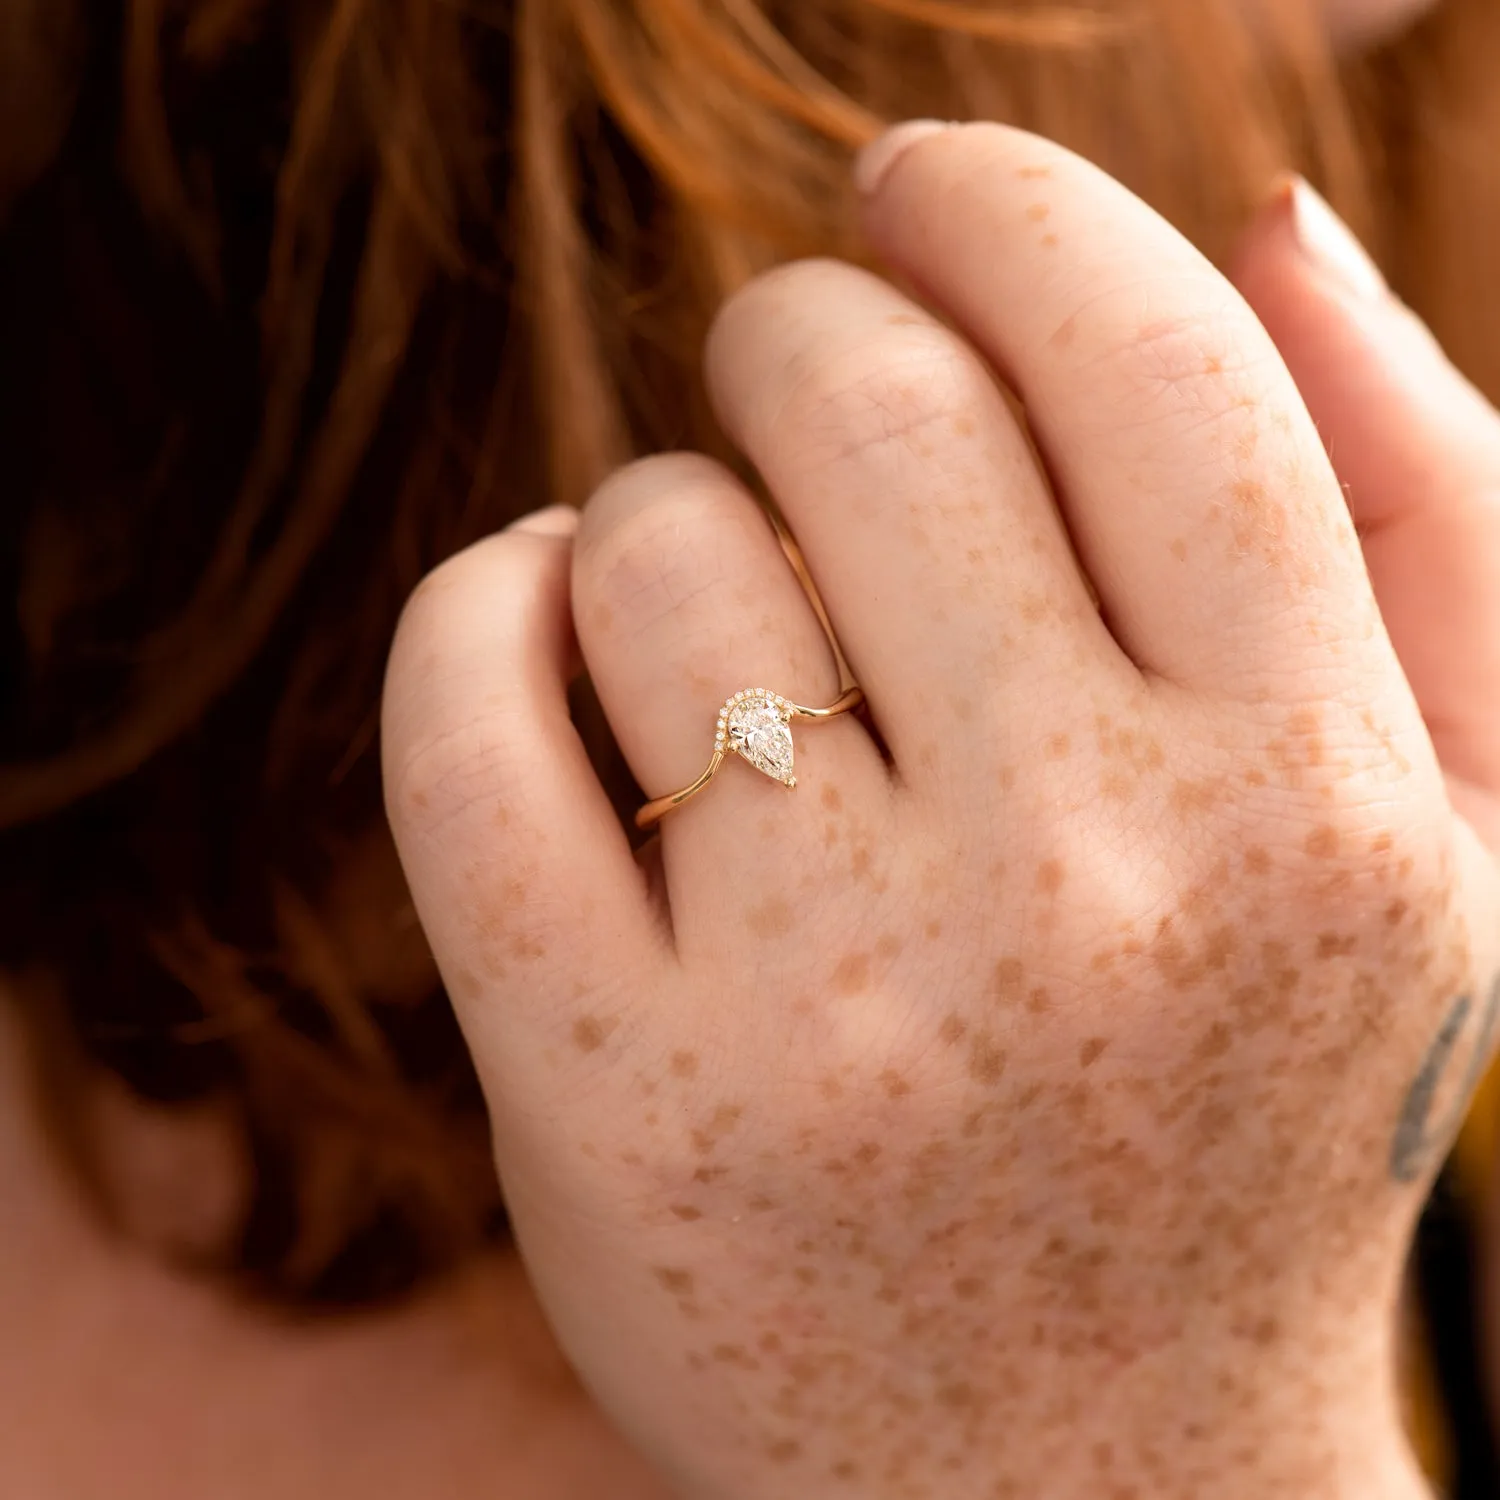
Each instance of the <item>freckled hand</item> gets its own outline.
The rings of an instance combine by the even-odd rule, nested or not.
[[[942,323],[873,275],[822,260],[753,281],[718,319],[705,359],[718,414],[785,514],[868,704],[796,738],[796,791],[740,767],[673,812],[638,862],[567,715],[566,680],[576,640],[619,744],[647,796],[666,796],[702,772],[706,726],[748,682],[805,705],[833,704],[846,681],[823,620],[749,492],[724,467],[686,454],[631,465],[601,487],[572,536],[546,515],[449,562],[414,598],[394,649],[384,725],[388,803],[412,887],[487,1088],[505,1197],[548,1317],[591,1389],[684,1495],[729,1500],[1150,1493],[1161,1500],[1419,1496],[1390,1391],[1392,1307],[1421,1184],[1461,1083],[1454,996],[1484,992],[1496,966],[1493,865],[1449,806],[1442,774],[1370,591],[1357,537],[1312,420],[1262,327],[1214,269],[1124,189],[1057,147],[997,126],[899,137],[883,176],[866,160],[868,229],[877,249],[951,321]],[[1031,429],[1020,429],[994,371],[1021,396]]]

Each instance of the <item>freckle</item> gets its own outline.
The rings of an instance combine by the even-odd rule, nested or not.
[[[1022,597],[1021,608],[1022,617],[1029,623],[1037,623],[1043,619],[1047,611],[1046,601],[1040,596],[1033,593],[1029,593]]]
[[[729,1169],[723,1166],[700,1166],[693,1174],[694,1181],[704,1184],[710,1184],[728,1175]]]
[[[1317,937],[1316,956],[1320,959],[1347,956],[1353,953],[1357,946],[1357,938],[1352,935],[1342,935],[1331,932],[1324,932]]]
[[[951,1013],[944,1020],[939,1031],[939,1036],[942,1041],[950,1046],[959,1043],[967,1033],[968,1025],[964,1019],[955,1013]]]
[[[882,1147],[874,1142],[864,1142],[854,1151],[854,1159],[864,1165],[870,1165],[882,1154]]]
[[[1049,249],[1056,249],[1060,243],[1060,237],[1054,232],[1048,232],[1042,238],[1041,243],[1044,248]]]
[[[411,805],[419,809],[426,809],[430,804],[430,799],[427,793],[419,789],[412,793],[410,799]]]
[[[840,1460],[833,1465],[830,1471],[833,1477],[840,1480],[852,1480],[858,1478],[861,1472],[857,1464],[848,1460]]]
[[[971,436],[975,430],[975,425],[973,419],[966,415],[961,414],[953,419],[952,428],[955,434],[961,437]]]
[[[1068,754],[1070,747],[1070,738],[1065,732],[1051,735],[1046,742],[1045,750],[1048,757],[1052,759],[1061,759]]]
[[[1176,811],[1184,814],[1207,811],[1215,806],[1219,798],[1219,788],[1215,783],[1206,781],[1192,781],[1185,778],[1178,778],[1173,786],[1172,803]]]
[[[612,1027],[602,1023],[596,1017],[586,1017],[575,1022],[572,1031],[573,1041],[580,1052],[592,1053],[603,1046]]]
[[[971,1045],[968,1064],[969,1074],[978,1082],[993,1084],[1000,1080],[1006,1068],[1006,1054],[986,1032],[975,1037]]]
[[[1049,992],[1045,987],[1036,987],[1029,992],[1026,1003],[1027,1010],[1035,1015],[1047,1012],[1051,1007]]]
[[[968,1382],[961,1381],[940,1387],[935,1394],[939,1404],[950,1407],[963,1407],[975,1405],[975,1394],[973,1388]]]
[[[1398,875],[1402,877],[1409,876],[1414,868],[1414,859],[1411,855],[1402,858],[1398,866]]]
[[[1267,779],[1264,773],[1258,769],[1253,768],[1246,771],[1243,779],[1248,786],[1257,787],[1264,787],[1267,783]]]
[[[1251,846],[1245,851],[1244,860],[1246,869],[1252,873],[1261,874],[1269,871],[1271,863],[1268,853],[1262,846]]]
[[[659,1122],[660,1117],[658,1112],[653,1110],[647,1112],[644,1116],[644,1123],[649,1127],[655,1127]]]
[[[1210,375],[1222,373],[1224,367],[1222,360],[1216,356],[1211,356],[1206,360],[1204,368],[1204,373]]]
[[[907,1080],[894,1070],[886,1069],[879,1077],[879,1081],[888,1097],[893,1100],[907,1096],[911,1093],[911,1086]]]
[[[962,1277],[955,1280],[952,1285],[952,1290],[956,1298],[962,1301],[971,1301],[981,1296],[986,1290],[986,1283],[977,1277]]]
[[[772,1354],[781,1351],[783,1347],[783,1342],[780,1336],[773,1331],[762,1335],[758,1341],[757,1347],[764,1353]]]
[[[961,697],[955,697],[950,700],[950,705],[955,718],[960,722],[967,723],[973,720],[974,714],[974,706],[971,700]]]
[[[925,937],[929,940],[936,940],[941,936],[942,930],[942,925],[940,921],[936,920],[931,920],[926,923],[924,930]]]
[[[1012,766],[1005,766],[1000,768],[997,777],[1001,791],[1008,791],[1013,788],[1016,778],[1016,769]]]
[[[465,969],[460,969],[455,976],[454,986],[457,993],[462,997],[471,999],[476,997],[482,993],[484,988],[483,982],[471,972]]]
[[[1228,1053],[1233,1043],[1233,1034],[1231,1028],[1223,1021],[1215,1021],[1193,1050],[1195,1058],[1206,1061],[1221,1057]]]
[[[820,1081],[819,1088],[822,1097],[831,1103],[843,1097],[844,1089],[840,1081],[833,1075],[827,1075]]]
[[[995,967],[993,985],[997,998],[1004,999],[1012,998],[1019,989],[1022,981],[1024,971],[1021,961],[1013,956],[999,959]]]
[[[703,1217],[700,1210],[690,1205],[672,1205],[670,1210],[674,1216],[685,1222],[695,1222]]]
[[[1127,801],[1132,793],[1133,785],[1129,777],[1119,771],[1111,771],[1103,774],[1100,780],[1100,791],[1102,796],[1111,801]]]
[[[1371,848],[1373,853],[1380,854],[1388,853],[1393,846],[1393,835],[1387,831],[1376,836],[1372,842]]]
[[[1263,1318],[1253,1325],[1250,1331],[1250,1336],[1255,1343],[1262,1345],[1267,1345],[1275,1342],[1280,1337],[1280,1326],[1277,1320],[1273,1318]]]
[[[695,1287],[695,1279],[692,1273],[684,1269],[667,1267],[655,1267],[652,1272],[660,1285],[670,1293],[682,1295],[691,1294]]]
[[[801,1444],[795,1440],[783,1439],[769,1444],[766,1450],[767,1454],[774,1463],[790,1463],[800,1456],[802,1452]]]
[[[887,963],[891,962],[898,956],[902,949],[902,941],[893,934],[886,934],[877,940],[875,951],[877,959]]]
[[[1329,858],[1337,853],[1339,845],[1339,836],[1337,831],[1332,825],[1321,825],[1309,834],[1304,847],[1309,855],[1316,858]]]
[[[1036,180],[1049,179],[1053,176],[1052,167],[1045,165],[1026,165],[1017,169],[1016,176],[1024,180]]]
[[[868,954],[857,953],[845,956],[835,968],[832,978],[833,987],[839,994],[850,995],[857,993],[866,987],[869,979],[870,961]]]
[[[1086,1040],[1079,1048],[1079,1060],[1082,1068],[1087,1069],[1101,1056],[1108,1046],[1108,1041],[1103,1038],[1096,1037]]]
[[[777,1207],[776,1201],[765,1195],[754,1195],[747,1202],[747,1207],[750,1212],[757,1213],[772,1211]]]
[[[747,925],[752,933],[760,937],[767,938],[784,935],[792,930],[794,923],[794,914],[789,904],[783,898],[773,897],[751,909],[747,916]]]
[[[684,1051],[677,1051],[671,1055],[670,1068],[673,1075],[680,1078],[689,1079],[696,1077],[698,1072],[698,1059],[695,1053]]]
[[[1065,877],[1064,863],[1056,859],[1050,859],[1042,862],[1037,871],[1036,886],[1039,891],[1049,895],[1055,895],[1060,889]]]
[[[600,1155],[598,1148],[593,1143],[587,1142],[583,1142],[579,1147],[581,1154],[589,1159],[598,1160]]]
[[[1408,903],[1404,900],[1398,899],[1391,902],[1386,908],[1384,914],[1384,920],[1387,926],[1396,926],[1402,921],[1408,911]]]
[[[821,1274],[815,1267],[805,1266],[794,1267],[793,1272],[794,1277],[800,1284],[810,1287],[818,1284],[821,1279]]]

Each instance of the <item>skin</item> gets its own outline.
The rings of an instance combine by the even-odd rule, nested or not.
[[[1263,326],[1225,280],[1131,195],[1062,149],[1008,128],[913,126],[875,147],[861,169],[871,241],[946,321],[871,275],[820,261],[763,276],[729,303],[709,340],[705,374],[723,424],[766,481],[800,540],[870,704],[870,717],[801,730],[795,794],[737,766],[664,825],[655,856],[635,861],[568,723],[564,694],[576,641],[636,777],[653,795],[694,779],[717,706],[734,687],[765,683],[814,704],[836,693],[829,647],[747,491],[725,470],[688,454],[643,461],[608,481],[577,524],[547,514],[448,563],[413,600],[393,655],[385,715],[388,803],[417,899],[490,1092],[498,1160],[535,1286],[565,1347],[605,1408],[686,1495],[1006,1496],[1027,1494],[1412,1496],[1421,1492],[1396,1421],[1392,1316],[1412,1222],[1492,1030],[1497,958],[1494,829],[1500,741],[1458,712],[1493,681],[1459,591],[1446,610],[1415,606],[1471,568],[1496,581],[1496,543],[1476,546],[1475,471],[1451,483],[1473,558],[1443,552],[1444,494],[1397,494],[1368,477],[1347,502],[1302,396]],[[1340,311],[1419,335],[1377,284]],[[1260,232],[1308,259],[1307,227],[1288,198]],[[1336,308],[1344,288],[1325,259],[1302,278]],[[1500,452],[1493,413],[1468,408],[1488,456]],[[990,370],[1025,403],[1033,450]]]
[[[1017,517],[1049,514],[960,341],[921,377],[961,364],[972,424],[874,428],[868,400],[786,449],[751,424],[806,410],[775,395],[829,297],[887,295],[828,266],[783,274],[727,311],[711,356],[726,419],[773,479],[830,597],[856,505],[883,506],[901,635],[873,650],[855,621],[871,572],[838,594],[837,622],[880,708],[907,682],[921,712],[883,713],[899,784],[852,723],[798,730],[799,789],[788,794],[739,764],[669,827],[642,886],[562,729],[557,691],[580,637],[652,791],[691,777],[721,692],[766,680],[811,698],[831,687],[826,652],[741,492],[700,461],[676,459],[620,477],[591,505],[575,555],[566,521],[542,516],[445,567],[413,605],[391,673],[392,806],[418,890],[496,1106],[497,1140],[550,1316],[603,1411],[568,1372],[519,1262],[501,1257],[399,1311],[306,1328],[274,1324],[113,1240],[81,1208],[47,1149],[15,1037],[0,1024],[0,1323],[0,1491],[71,1500],[258,1496],[425,1500],[435,1493],[657,1500],[680,1493],[1010,1495],[1050,1463],[1044,1494],[1415,1494],[1381,1377],[1395,1267],[1417,1200],[1476,1059],[1491,997],[1492,875],[1469,830],[1495,846],[1500,730],[1490,713],[1500,556],[1488,503],[1500,474],[1500,424],[1397,302],[1351,289],[1306,252],[1284,194],[1249,232],[1231,276],[1274,339],[1335,459],[1409,693],[1377,633],[1320,643],[1285,622],[1369,608],[1306,420],[1237,310],[1180,395],[1257,377],[1257,453],[1277,471],[1241,542],[1204,521],[1247,459],[1224,413],[1173,427],[1158,367],[1141,425],[1149,487],[1111,469],[1111,400],[1089,401],[1086,461],[1137,534],[1113,569],[1110,539],[1087,545],[1073,486],[1059,496],[1110,627],[1101,635],[1051,528],[1034,554]],[[993,235],[973,265],[953,235],[910,243],[938,159],[916,156],[867,210],[874,241],[978,342],[974,308],[1026,311],[1035,284],[1002,298]],[[1046,249],[1047,234],[1183,256],[1108,183],[961,170],[957,185]],[[176,1211],[239,1169],[180,1127],[126,1111],[111,1134]],[[881,377],[913,386],[906,351],[932,327],[907,306],[844,362],[868,395]],[[1149,644],[1215,656],[1207,675],[1148,675],[1134,654]],[[898,472],[812,482],[812,461],[875,464],[881,450]],[[999,454],[1009,466],[973,515],[958,488]],[[1296,594],[1309,557],[1340,579],[1326,601]],[[1052,566],[1038,610],[1007,569]],[[1245,702],[1258,662],[1274,669],[1264,702]],[[1158,490],[1174,524],[1141,522]],[[993,661],[964,658],[977,624]],[[1171,593],[1151,587],[1151,539]],[[656,968],[621,968],[649,944]]]

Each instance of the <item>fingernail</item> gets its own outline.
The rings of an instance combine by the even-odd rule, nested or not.
[[[895,126],[864,147],[855,160],[853,174],[855,186],[861,194],[868,196],[877,192],[897,161],[918,142],[950,128],[949,122],[927,119],[918,119]]]
[[[523,516],[510,524],[506,529],[510,531],[545,536],[563,537],[570,536],[576,531],[578,523],[578,511],[570,506],[560,504],[547,507]]]
[[[1281,190],[1287,194],[1292,232],[1304,256],[1351,295],[1366,300],[1383,300],[1389,296],[1389,288],[1377,265],[1350,229],[1319,194],[1301,176],[1291,176]]]

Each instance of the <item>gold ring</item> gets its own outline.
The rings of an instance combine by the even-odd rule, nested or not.
[[[765,689],[743,690],[727,700],[719,715],[712,758],[704,772],[692,784],[676,792],[650,801],[636,813],[636,827],[645,829],[704,790],[729,756],[735,753],[764,774],[790,788],[795,787],[794,751],[790,725],[793,719],[826,720],[848,712],[863,703],[864,694],[858,686],[851,686],[829,707],[818,709],[801,706]]]
[[[840,696],[827,708],[809,708],[762,688],[740,691],[726,701],[718,716],[713,753],[706,770],[689,786],[646,803],[635,815],[636,828],[646,829],[705,789],[728,757],[737,754],[762,773],[790,788],[796,785],[791,723],[799,718],[814,721],[833,719],[862,705],[865,695],[854,679],[802,554],[779,516],[769,506],[764,510],[829,642],[840,677]]]

